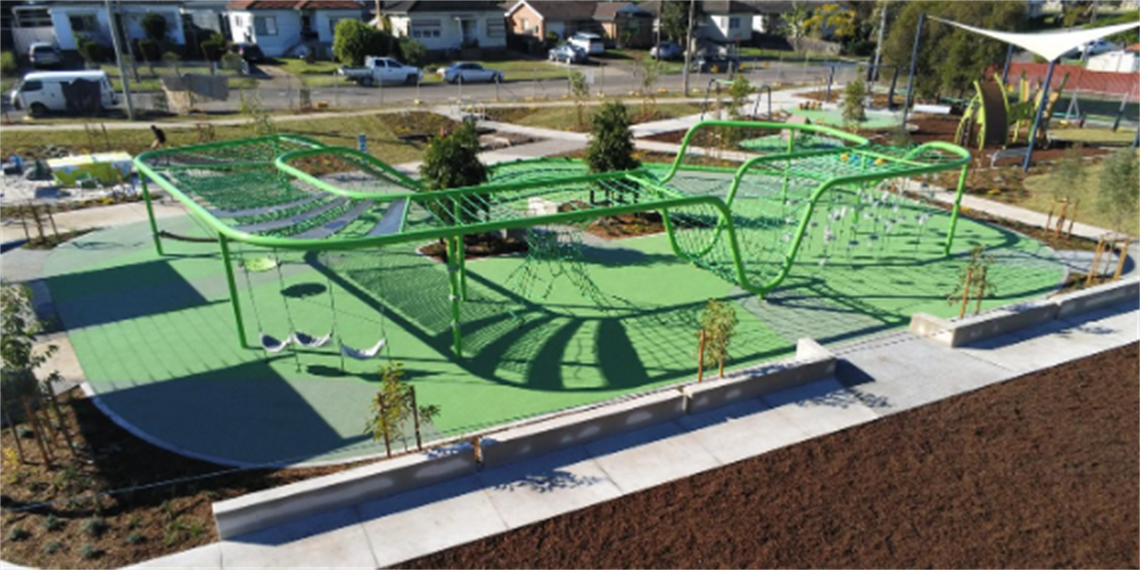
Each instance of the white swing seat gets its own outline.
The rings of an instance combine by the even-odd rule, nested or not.
[[[317,348],[323,346],[329,342],[333,336],[332,332],[320,337],[316,337],[300,331],[295,331],[291,337],[292,341],[306,348]]]
[[[370,348],[363,350],[358,350],[341,343],[340,344],[341,353],[345,356],[358,360],[368,360],[377,356],[386,344],[386,339],[380,339],[375,345]]]
[[[260,333],[260,342],[263,349],[269,353],[278,353],[286,349],[292,341],[292,336],[288,337],[284,340],[280,340],[264,333]]]

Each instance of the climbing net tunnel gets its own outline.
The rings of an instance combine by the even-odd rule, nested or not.
[[[240,335],[245,343],[229,247],[234,242],[275,251],[342,252],[443,241],[448,270],[450,315],[456,353],[462,351],[460,308],[467,295],[464,237],[493,232],[525,232],[529,250],[527,261],[510,279],[519,290],[541,289],[536,268],[554,264],[598,305],[617,304],[581,271],[581,232],[592,221],[648,212],[660,214],[674,254],[750,292],[763,295],[775,289],[792,270],[799,254],[826,264],[859,248],[876,248],[893,239],[922,240],[922,218],[910,215],[891,180],[968,167],[968,152],[951,144],[931,143],[912,149],[877,146],[860,137],[820,126],[707,120],[689,130],[672,165],[649,165],[634,171],[590,174],[580,161],[549,158],[494,166],[491,183],[473,187],[433,191],[368,154],[288,134],[148,152],[136,159],[149,209],[148,183],[157,184],[185,205],[196,222],[221,245]],[[176,237],[159,231],[152,212],[151,227],[161,254],[161,237]],[[954,224],[945,237],[945,252],[950,252]]]

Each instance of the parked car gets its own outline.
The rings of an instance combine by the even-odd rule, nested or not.
[[[586,32],[579,32],[572,35],[568,40],[569,43],[585,51],[589,55],[597,55],[605,53],[604,39],[597,34]]]
[[[671,60],[683,57],[683,51],[678,44],[671,42],[662,42],[651,48],[649,54],[651,58],[662,60]]]
[[[436,72],[447,82],[452,84],[462,81],[463,83],[480,82],[501,82],[503,79],[503,73],[497,70],[485,68],[481,64],[469,62],[457,62],[445,68],[441,68]]]
[[[105,71],[62,71],[60,72],[35,72],[27,74],[16,88],[10,93],[10,102],[13,107],[19,109],[26,109],[34,116],[43,115],[50,111],[64,112],[68,109],[67,101],[63,91],[63,85],[78,80],[94,81],[100,84],[101,104],[104,110],[118,105],[118,97],[113,88]]]
[[[721,73],[730,72],[739,68],[740,62],[738,58],[734,57],[716,54],[706,54],[698,57],[693,63],[693,70],[704,73]]]
[[[261,48],[257,45],[252,43],[243,42],[239,43],[235,43],[232,48],[232,51],[240,55],[244,61],[253,63],[262,62],[265,58]]]
[[[570,43],[564,43],[548,51],[548,59],[553,62],[576,63],[583,63],[587,61],[588,56],[586,51]]]
[[[32,65],[37,68],[62,65],[63,60],[62,55],[58,48],[52,43],[48,42],[34,42],[29,45],[28,57]]]
[[[365,60],[365,67],[340,67],[337,73],[364,86],[370,86],[374,84],[393,83],[400,83],[411,85],[423,80],[423,72],[417,67],[406,65],[392,58],[385,57],[367,56]]]

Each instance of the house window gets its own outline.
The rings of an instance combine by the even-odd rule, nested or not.
[[[728,18],[729,29],[740,29],[740,18],[733,17]]]
[[[93,14],[85,14],[81,15],[73,15],[69,17],[69,20],[73,33],[92,33],[98,31],[98,24],[96,16]]]
[[[487,21],[487,37],[492,38],[502,38],[506,36],[505,20],[500,19],[495,19]]]
[[[415,38],[437,38],[441,37],[441,31],[442,25],[441,20],[435,19],[424,19],[426,20],[413,21],[410,25],[410,37]]]
[[[257,36],[276,36],[278,33],[276,17],[272,16],[254,16],[254,25]]]

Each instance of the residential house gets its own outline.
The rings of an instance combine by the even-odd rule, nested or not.
[[[54,2],[48,6],[57,45],[63,50],[76,50],[79,37],[87,37],[108,46],[112,45],[110,21],[106,3],[98,1]],[[116,2],[113,11],[120,23],[121,37],[130,42],[146,38],[146,34],[141,25],[142,20],[148,13],[160,14],[167,22],[167,41],[179,46],[185,45],[186,41],[181,10],[182,1],[154,1]]]
[[[430,51],[441,51],[466,48],[478,48],[494,50],[506,48],[506,25],[503,8],[493,1],[463,0],[401,0],[384,2],[381,9],[390,26],[391,32],[398,37],[408,37],[418,40]]]
[[[719,44],[744,43],[751,41],[753,29],[753,18],[758,12],[751,4],[741,1],[715,0],[699,0],[698,18],[694,26],[694,39],[714,42]],[[654,14],[654,30],[660,25],[660,15],[664,6],[660,0],[655,0],[640,4],[644,9]]]
[[[520,0],[506,11],[507,25],[512,34],[544,39],[552,33],[562,40],[580,31],[596,33],[605,37],[612,43],[644,48],[652,43],[652,28],[653,14],[632,2],[625,1],[603,2],[536,0]]]
[[[278,57],[299,53],[302,48],[320,51],[332,45],[336,24],[345,19],[363,19],[364,3],[354,0],[235,0],[228,5],[228,18],[231,41],[256,43],[267,57]]]
[[[1115,50],[1090,57],[1085,68],[1090,71],[1099,71],[1134,74],[1140,71],[1140,44],[1134,44],[1121,50]]]

